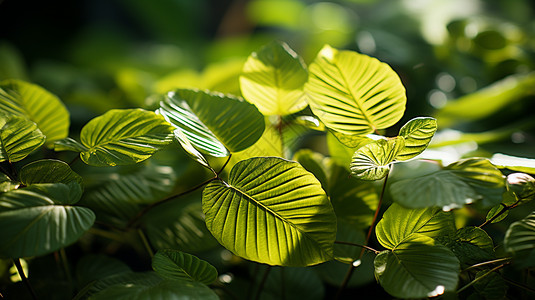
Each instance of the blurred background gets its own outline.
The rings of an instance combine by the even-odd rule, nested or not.
[[[327,1],[305,0],[84,0],[72,1],[2,0],[0,7],[0,79],[19,78],[39,84],[58,95],[70,110],[74,129],[78,129],[90,119],[112,108],[135,107],[150,107],[162,93],[177,87],[195,87],[239,95],[238,77],[244,61],[251,52],[274,39],[286,42],[309,63],[324,44],[368,54],[388,63],[397,71],[406,87],[408,96],[407,113],[400,124],[415,116],[430,115],[439,117],[439,129],[450,128],[462,136],[486,145],[485,150],[534,157],[534,105],[535,78],[533,74],[535,59],[535,2],[528,0],[348,0]],[[450,132],[437,140],[447,144],[452,140]]]

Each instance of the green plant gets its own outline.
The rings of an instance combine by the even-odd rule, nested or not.
[[[443,166],[440,159],[430,159],[425,151],[438,128],[436,118],[418,117],[407,122],[394,137],[382,136],[402,119],[407,101],[402,81],[388,65],[366,55],[325,46],[308,68],[288,44],[273,42],[250,55],[239,79],[243,98],[206,91],[180,88],[160,97],[161,101],[140,109],[113,109],[89,121],[80,131],[69,134],[69,113],[58,98],[36,85],[16,80],[0,82],[0,129],[2,176],[0,202],[0,256],[12,260],[33,298],[37,297],[20,261],[54,254],[63,269],[67,288],[64,296],[79,299],[161,299],[263,298],[324,297],[322,280],[339,287],[326,297],[343,297],[347,286],[369,283],[374,277],[386,292],[396,298],[421,298],[450,295],[502,298],[508,293],[534,293],[533,289],[505,272],[510,269],[530,270],[535,264],[533,214],[510,225],[503,240],[498,233],[491,236],[484,230],[488,224],[502,221],[512,209],[528,202],[534,197],[535,181],[530,175],[535,169],[526,164],[494,164],[487,158],[467,157]],[[136,272],[118,258],[117,249],[126,245],[151,258],[153,272]],[[303,132],[325,136],[330,156],[302,148],[294,142]],[[65,248],[76,242],[78,259],[74,277]],[[468,212],[476,221],[482,212],[487,214],[477,227],[466,223]],[[522,280],[534,280],[528,271]]]

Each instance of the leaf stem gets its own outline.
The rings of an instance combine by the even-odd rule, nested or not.
[[[259,300],[266,281],[271,269],[271,266],[267,266],[266,270],[265,270],[259,285],[255,298],[257,300]]]
[[[356,243],[341,241],[336,241],[333,243],[338,244],[347,245],[359,247],[363,248],[372,252],[376,254],[378,254],[381,252],[371,247],[365,245],[361,245]]]
[[[507,258],[502,258],[493,260],[480,263],[470,266],[460,272],[464,272],[474,268],[477,268],[483,266],[500,262],[508,261],[512,259],[509,257],[505,257]]]
[[[147,239],[145,234],[144,233],[141,229],[138,229],[137,231],[143,244],[145,248],[149,254],[151,258],[154,256],[154,253]]]
[[[77,154],[68,164],[70,167],[79,160],[80,160],[80,154],[77,153]]]
[[[385,177],[382,188],[378,204],[374,214],[374,216],[366,237],[365,243],[367,246],[372,233],[381,207],[385,192],[388,178],[390,172],[388,172]],[[352,265],[350,265],[342,283],[337,292],[335,299],[339,299],[339,298],[349,282],[355,268],[352,263]],[[364,254],[366,249],[365,247],[362,247],[358,260],[360,260]]]
[[[478,228],[481,228],[490,223],[491,223],[504,213],[509,210],[517,206],[524,198],[519,198],[517,201],[510,205],[506,205],[502,203],[499,203],[503,206],[502,210],[495,215],[491,218],[485,221],[485,222],[478,226]]]
[[[278,115],[278,122],[277,129],[281,142],[281,157],[284,158],[285,158],[284,144],[283,132],[283,128],[282,115]]]
[[[69,266],[67,256],[65,250],[65,248],[61,248],[59,251],[59,255],[61,260],[61,263],[64,269],[65,274],[68,282],[71,287],[73,286],[73,279]]]
[[[217,179],[218,177],[219,179],[219,175],[223,172],[225,168],[228,164],[232,156],[232,153],[230,153],[226,161],[223,165],[218,172],[216,172]]]
[[[153,203],[147,206],[143,209],[135,216],[129,221],[126,227],[126,229],[132,228],[147,212],[156,207],[160,205],[168,202],[175,199],[190,193],[215,180],[219,179],[217,175],[187,190],[171,196],[162,200]]]
[[[20,259],[16,258],[18,259],[13,259],[13,261],[17,269],[19,275],[29,291],[32,297],[32,299],[37,300],[38,298],[27,277],[25,276],[23,268],[20,262]]]
[[[457,289],[457,294],[461,293],[463,291],[477,282],[490,275],[491,273],[496,271],[502,268],[510,263],[511,262],[506,262],[490,270],[481,276],[473,280],[469,283],[464,286],[458,290]]]

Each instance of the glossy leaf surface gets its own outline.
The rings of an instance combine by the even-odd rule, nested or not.
[[[172,133],[174,128],[161,117],[152,112],[139,109],[126,109],[124,110],[111,110],[104,114],[91,120],[82,128],[80,138],[83,145],[89,149],[80,154],[83,161],[89,165],[98,166],[112,166],[133,164],[145,160],[172,141]]]
[[[45,143],[45,137],[34,122],[20,116],[6,116],[0,113],[0,162],[3,161],[16,162],[23,159],[38,148]]]
[[[307,80],[308,75],[305,64],[302,60],[287,44],[279,42],[273,42],[252,53],[247,60],[243,68],[243,72],[240,78],[241,93],[247,101],[254,104],[263,115],[279,115],[284,116],[302,110],[307,104],[304,98],[303,86]]]
[[[358,149],[353,155],[350,167],[352,175],[359,179],[366,180],[377,180],[385,177],[390,170],[391,164],[398,154],[404,148],[404,140],[401,136],[396,138],[387,140],[381,139],[370,143]]]
[[[336,233],[336,218],[331,204],[317,179],[297,163],[274,157],[263,158],[254,158],[239,162],[231,170],[228,184],[220,181],[211,182],[203,191],[203,211],[206,216],[207,227],[218,241],[229,250],[242,257],[251,260],[272,265],[297,266],[315,265],[333,258],[333,244]]]
[[[378,129],[386,129],[399,121],[404,114],[406,101],[405,89],[398,76],[388,65],[368,56],[350,51],[340,51],[327,45],[319,53],[309,68],[309,79],[305,87],[309,103],[313,112],[327,127],[347,135],[363,135],[374,132]]]
[[[423,152],[427,147],[437,129],[437,123],[436,119],[427,117],[422,117],[418,118],[415,118],[407,122],[400,130],[399,135],[404,138],[404,148],[397,154],[396,159],[402,161],[413,158]]]
[[[67,163],[59,160],[47,159],[35,161],[24,166],[20,171],[19,177],[21,182],[26,186],[39,183],[66,183],[75,182],[82,186],[83,182],[82,177],[73,171]]]

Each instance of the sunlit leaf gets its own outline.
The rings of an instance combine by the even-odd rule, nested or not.
[[[152,259],[152,267],[158,274],[164,278],[172,280],[195,281],[207,284],[212,284],[217,277],[217,270],[212,265],[205,261],[200,259],[193,255],[176,250],[171,250],[161,250],[156,253]]]
[[[157,113],[162,115],[177,128],[180,128],[190,142],[201,152],[218,157],[228,156],[230,152],[236,152],[244,150],[254,144],[261,136],[264,130],[264,118],[254,105],[233,97],[220,94],[212,94],[207,92],[195,90],[180,89],[169,93],[165,101],[161,102]]]
[[[390,171],[391,164],[403,148],[404,146],[404,141],[403,137],[397,137],[397,138],[385,140],[384,138],[370,143],[360,148],[354,153],[350,166],[351,171],[353,176],[363,180],[377,180],[385,177]]]
[[[188,154],[191,157],[199,163],[204,166],[208,168],[210,168],[209,164],[205,157],[194,147],[182,130],[182,129],[178,128],[174,130],[174,134],[175,138],[180,144],[183,148]]]
[[[127,109],[123,110],[111,110],[104,114],[93,119],[82,128],[80,136],[81,142],[88,149],[80,154],[83,161],[89,165],[100,166],[109,166],[133,164],[145,160],[172,141],[172,133],[174,128],[170,125],[161,117],[152,112],[139,109]]]
[[[510,225],[506,233],[504,240],[504,247],[506,251],[513,254],[518,260],[525,260],[524,264],[528,266],[535,266],[535,261],[532,259],[535,255],[535,212],[533,212],[524,219],[515,222]]]
[[[401,161],[413,158],[423,152],[427,147],[437,129],[437,123],[436,119],[427,117],[421,117],[419,118],[415,118],[406,123],[400,130],[399,135],[404,138],[404,148],[397,154],[396,159]]]
[[[350,51],[339,51],[327,45],[325,45],[309,68],[309,78],[305,88],[308,100],[313,112],[327,127],[347,135],[363,135],[374,132],[378,129],[386,129],[399,121],[404,114],[406,101],[405,90],[398,76],[388,65],[368,56]]]
[[[23,117],[34,122],[42,133],[46,136],[46,140],[49,144],[55,141],[67,137],[70,121],[68,111],[62,102],[54,95],[39,86],[18,80],[7,80],[0,82],[0,111],[12,115]]]
[[[35,184],[27,188],[14,190],[0,195],[0,228],[4,228],[0,232],[0,238],[3,242],[0,247],[0,256],[15,258],[44,255],[74,243],[84,232],[92,226],[95,219],[94,213],[88,208],[73,206],[69,205],[79,200],[71,197],[79,197],[81,192],[77,191],[70,193],[70,186],[61,183],[53,184]]]
[[[274,157],[249,159],[238,163],[231,170],[228,184],[219,180],[211,182],[203,191],[203,211],[206,216],[207,227],[221,244],[237,255],[247,259],[272,265],[299,266],[315,265],[333,258],[333,244],[336,233],[336,218],[332,207],[318,180],[297,163]]]
[[[19,177],[22,183],[27,186],[32,184],[41,183],[68,183],[73,181],[78,183],[81,187],[83,185],[83,181],[81,177],[73,171],[68,164],[62,161],[50,159],[41,160],[35,161],[24,166],[20,171]]]
[[[0,161],[18,162],[40,147],[45,141],[45,137],[37,127],[35,123],[21,116],[7,116],[0,113]]]
[[[397,298],[421,298],[432,297],[440,295],[447,291],[455,291],[458,281],[458,275],[460,271],[459,262],[453,253],[446,247],[438,244],[434,244],[433,239],[422,234],[415,234],[408,238],[391,251],[385,251],[376,256],[375,261],[375,274],[383,288],[391,295]]]
[[[63,139],[55,141],[54,144],[54,150],[57,151],[69,151],[80,152],[84,152],[88,151],[88,148],[77,141],[71,138],[68,137]]]
[[[455,227],[451,213],[443,212],[439,209],[434,208],[416,209],[411,209],[405,208],[395,203],[393,203],[386,211],[376,227],[376,232],[377,238],[381,245],[388,249],[392,249],[396,247],[405,240],[416,234],[422,234],[434,238],[450,233],[455,232]]]
[[[305,64],[302,60],[287,44],[280,42],[272,42],[250,55],[243,68],[243,72],[240,78],[241,91],[244,98],[249,102],[253,103],[263,115],[287,115],[303,109],[307,104],[304,98],[303,86],[307,80],[308,75]]]
[[[21,183],[12,181],[6,174],[0,173],[0,192],[7,192],[15,189],[19,187]]]
[[[347,146],[338,139],[334,134],[334,132],[327,133],[327,146],[329,150],[330,157],[338,164],[345,167],[349,166],[351,162],[353,155],[357,149],[369,143],[373,141],[365,137],[363,140],[360,141],[363,142],[355,145],[357,146],[353,148]]]
[[[531,174],[535,174],[535,159],[531,159],[523,157],[512,156],[499,153],[497,153],[492,156],[491,161],[492,164],[500,168],[507,168],[514,171],[527,173]]]

